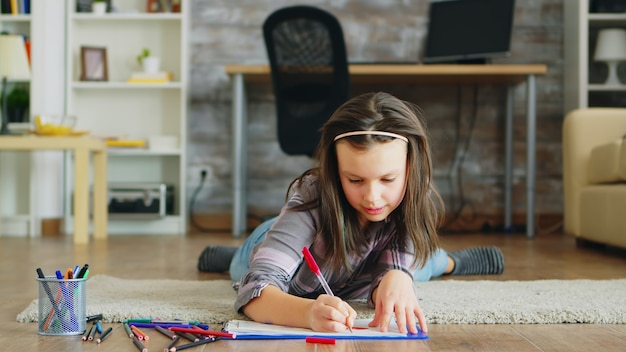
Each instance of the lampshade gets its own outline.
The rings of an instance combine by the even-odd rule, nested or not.
[[[0,35],[0,79],[5,77],[10,80],[28,80],[30,77],[30,69],[23,37],[18,35]]]
[[[612,29],[604,29],[599,31],[596,48],[594,56],[594,60],[599,61],[617,61],[626,60],[626,29],[610,28]]]

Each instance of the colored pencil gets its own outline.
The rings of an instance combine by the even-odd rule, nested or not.
[[[195,342],[191,342],[187,344],[172,347],[169,351],[174,352],[191,348],[201,345],[213,342],[219,339],[214,337],[213,338],[209,338],[202,340],[197,341]]]
[[[138,340],[136,336],[133,335],[132,340],[133,338],[133,342],[138,349],[139,351],[144,352],[148,352],[148,349],[143,345],[141,341]]]
[[[97,344],[99,344],[107,338],[111,333],[113,329],[114,328],[110,327],[109,328],[105,330],[102,334],[96,341]]]
[[[176,344],[180,339],[180,337],[179,336],[175,336],[168,346],[165,348],[164,352],[169,352]]]
[[[233,334],[220,331],[216,331],[199,329],[190,328],[192,329],[187,328],[183,328],[171,327],[172,328],[168,328],[173,331],[178,333],[178,332],[195,334],[199,334],[209,336],[216,336],[223,337],[231,339],[235,339],[237,334]]]
[[[170,338],[170,339],[174,339],[176,336],[175,332],[172,331],[164,328],[160,326],[155,326],[155,330]]]

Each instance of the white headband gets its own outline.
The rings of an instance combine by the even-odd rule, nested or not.
[[[389,132],[381,131],[363,130],[365,131],[354,131],[345,133],[338,135],[334,138],[334,141],[336,141],[343,138],[351,136],[360,135],[380,135],[387,136],[395,138],[400,139],[408,143],[408,139],[405,137],[401,135],[394,133]]]

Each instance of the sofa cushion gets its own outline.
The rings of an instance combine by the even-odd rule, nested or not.
[[[594,147],[591,152],[590,156],[588,173],[589,177],[589,182],[593,184],[602,183],[626,182],[626,145],[623,138],[609,143]]]

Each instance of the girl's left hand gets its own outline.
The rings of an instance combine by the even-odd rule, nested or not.
[[[400,332],[406,333],[408,326],[408,331],[413,334],[417,334],[416,321],[417,316],[420,328],[425,333],[427,333],[427,329],[425,317],[415,294],[412,278],[406,273],[399,270],[391,270],[384,276],[374,294],[375,314],[373,319],[369,324],[370,327],[379,326],[381,332],[387,332],[390,320],[395,315],[396,321]]]

